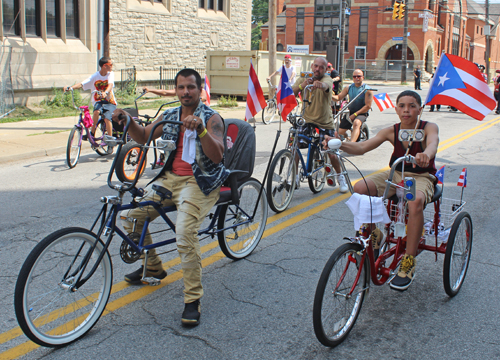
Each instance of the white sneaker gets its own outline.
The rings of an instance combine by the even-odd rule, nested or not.
[[[295,186],[296,184],[295,188],[297,189],[300,188],[300,179],[299,175],[296,175],[296,179]]]
[[[343,174],[340,174],[337,179],[339,186],[339,190],[341,193],[345,193],[348,192],[349,189],[346,183],[345,178]]]

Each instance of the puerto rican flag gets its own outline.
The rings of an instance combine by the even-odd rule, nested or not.
[[[442,54],[440,61],[435,74],[432,80],[431,86],[425,101],[425,105],[449,105],[478,120],[483,120],[496,106],[496,102],[492,93],[488,85],[484,80],[482,74],[474,63],[457,56],[449,54]]]
[[[205,75],[205,81],[204,90],[206,91],[207,95],[206,105],[210,106],[210,84],[207,75]]]
[[[444,184],[444,179],[445,167],[444,165],[436,172],[435,177],[437,178],[438,182],[438,184]]]
[[[466,187],[467,185],[467,169],[465,168],[464,167],[459,177],[459,179],[457,185],[458,186],[462,187]]]
[[[392,102],[387,93],[381,93],[380,94],[376,94],[373,98],[376,104],[381,112],[386,109],[392,108],[396,108],[395,107]]]
[[[265,99],[264,95],[257,76],[253,66],[253,63],[251,62],[249,73],[249,78],[247,96],[246,103],[245,122],[252,118],[267,105]]]
[[[287,75],[284,64],[283,66],[280,80],[278,85],[277,92],[277,102],[278,108],[281,114],[283,121],[286,121],[287,115],[297,106],[297,102]]]

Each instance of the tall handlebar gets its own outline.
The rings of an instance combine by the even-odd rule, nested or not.
[[[115,156],[108,175],[107,183],[110,188],[116,190],[123,192],[129,191],[135,187],[142,172],[138,171],[137,170],[135,178],[132,183],[128,184],[114,185],[111,180],[117,163],[118,156]],[[166,120],[162,120],[155,123],[152,128],[149,136],[144,148],[146,152],[150,145],[153,140],[153,136],[156,130],[160,125],[162,126],[168,123],[176,125],[180,125],[184,124],[180,121]],[[124,140],[126,138],[130,124],[132,120],[130,116],[126,116],[126,124],[124,128],[123,133],[122,139]],[[141,156],[137,169],[142,169],[146,160],[146,156]],[[118,146],[117,154],[119,154],[123,145],[124,141]],[[126,115],[120,114],[119,119],[124,120]]]
[[[392,185],[392,181],[394,173],[398,165],[403,162],[407,162],[409,163],[416,164],[416,160],[414,156],[410,155],[405,155],[395,160],[395,161],[391,167],[390,173],[388,178],[386,182],[386,187],[382,199],[384,200],[386,199],[391,185]]]

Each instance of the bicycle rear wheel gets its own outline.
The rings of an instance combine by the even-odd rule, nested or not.
[[[92,277],[78,289],[72,289],[84,264],[84,258],[92,245],[97,241],[97,245],[86,266],[82,278],[86,276],[95,264],[99,254],[104,250],[103,242],[97,240],[95,234],[83,228],[65,228],[57,231],[44,238],[32,251],[24,263],[17,280],[15,291],[15,313],[20,326],[26,336],[39,345],[50,347],[60,347],[75,341],[86,334],[97,322],[104,310],[110,295],[112,283],[112,266],[111,259],[107,250]]]
[[[139,169],[138,168],[141,158],[146,157],[147,155],[140,145],[134,141],[129,141],[127,144],[123,145],[121,150],[118,156],[115,171],[117,177],[122,183],[129,182],[129,183],[133,182],[136,176]],[[139,177],[142,176],[146,166],[146,159],[140,171]]]
[[[310,175],[308,178],[308,182],[310,190],[314,193],[318,193],[324,188],[326,180],[326,173],[325,168],[326,160],[328,155],[324,154],[322,155],[319,148],[313,147],[313,154],[311,160],[308,165],[308,172]]]
[[[313,307],[313,323],[316,336],[324,346],[335,347],[345,340],[355,323],[360,312],[369,283],[369,262],[366,258],[364,264],[360,264],[362,257],[362,248],[360,244],[348,243],[341,246],[333,253],[322,271],[316,290]],[[356,279],[360,265],[362,266],[360,276],[356,283]]]
[[[227,257],[236,260],[244,258],[252,253],[260,241],[266,225],[268,213],[268,209],[265,191],[258,198],[262,186],[259,181],[252,178],[240,185],[238,190],[240,197],[238,206],[234,205],[223,205],[221,209],[218,221],[218,230],[227,229],[219,232],[218,237],[219,244],[222,251]],[[259,202],[255,215],[253,215],[258,200]],[[241,224],[237,226],[234,225]]]
[[[94,139],[97,145],[94,149],[97,154],[101,156],[104,156],[112,154],[113,150],[113,148],[106,145],[103,139],[104,135],[106,132],[106,125],[104,121],[105,120],[100,119],[97,124],[95,132]]]
[[[296,170],[294,159],[292,157],[292,153],[287,149],[283,149],[277,153],[272,161],[267,181],[267,196],[269,204],[272,210],[276,212],[282,212],[287,208],[291,201],[295,190]]]
[[[450,297],[454,297],[459,291],[462,285],[466,275],[471,255],[471,250],[473,238],[473,230],[471,216],[466,212],[460,212],[454,221],[451,229],[446,247],[446,251],[445,255],[443,277],[445,291]]]
[[[71,131],[68,139],[66,155],[66,162],[69,168],[72,168],[76,166],[78,162],[80,156],[81,150],[82,128],[77,126],[75,126]]]
[[[267,101],[267,105],[262,111],[262,120],[265,125],[269,124],[278,118],[279,118],[279,116],[277,112],[277,108],[276,104],[274,100],[269,100]]]

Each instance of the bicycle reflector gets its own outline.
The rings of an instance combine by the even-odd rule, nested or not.
[[[314,74],[313,72],[301,72],[300,76],[304,78],[313,78]]]
[[[327,185],[330,186],[335,186],[335,183],[333,178],[332,177],[328,177],[327,180]]]
[[[405,185],[405,198],[407,201],[411,201],[415,200],[416,190],[416,182],[414,178],[412,177],[405,177],[404,183]]]
[[[325,165],[325,172],[328,174],[332,173],[333,170],[331,166],[329,165]]]

